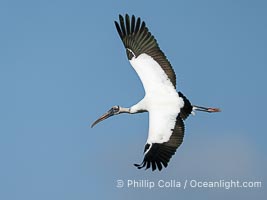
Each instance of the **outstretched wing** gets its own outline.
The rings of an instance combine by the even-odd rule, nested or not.
[[[155,143],[148,143],[145,145],[143,162],[140,164],[136,164],[134,165],[140,169],[144,167],[147,169],[151,167],[153,171],[157,169],[160,171],[163,167],[163,166],[166,168],[171,158],[175,153],[177,148],[182,144],[184,136],[184,125],[183,121],[179,115],[178,115],[173,129],[169,130],[171,131],[171,135],[168,140],[168,141],[161,143],[153,142]]]
[[[124,19],[120,14],[119,17],[119,22],[115,21],[116,28],[125,47],[128,59],[139,76],[145,88],[146,92],[148,92],[154,89],[160,85],[152,86],[152,82],[162,83],[170,82],[175,89],[176,85],[176,78],[175,73],[170,63],[164,54],[160,49],[155,38],[149,31],[144,22],[139,18],[136,19],[134,15],[130,19],[129,15],[126,14]],[[147,80],[148,76],[151,81]]]

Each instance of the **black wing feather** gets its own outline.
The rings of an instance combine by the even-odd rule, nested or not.
[[[131,34],[130,25],[130,19],[128,14],[127,13],[125,17],[126,21],[126,31],[127,35],[130,35]]]
[[[126,35],[125,25],[124,24],[124,20],[122,16],[120,14],[119,18],[121,30],[124,36],[125,35]]]
[[[168,165],[168,163],[173,155],[175,154],[177,148],[182,144],[184,136],[184,129],[185,131],[184,124],[182,119],[179,114],[176,119],[176,123],[169,141],[162,143],[152,143],[151,146],[152,144],[151,148],[149,143],[145,145],[145,156],[143,162],[140,164],[136,164],[134,165],[140,169],[146,166],[146,170],[152,166],[152,171],[156,170],[157,168],[160,172],[162,169],[162,165],[166,168]]]
[[[175,88],[176,86],[176,76],[174,71],[170,63],[162,51],[161,51],[157,42],[153,35],[150,33],[144,21],[141,22],[141,19],[139,18],[136,19],[134,15],[130,18],[128,14],[126,14],[124,19],[122,15],[119,15],[119,23],[115,21],[115,25],[121,39],[126,49],[130,49],[133,53],[127,52],[127,56],[130,61],[134,57],[138,57],[140,54],[145,53],[151,56],[155,61],[159,63],[159,64],[167,75]]]

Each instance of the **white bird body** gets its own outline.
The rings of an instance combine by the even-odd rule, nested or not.
[[[176,91],[176,94],[160,95],[155,98],[155,94],[146,95],[142,100],[135,105],[130,108],[130,113],[134,113],[140,110],[147,110],[149,113],[149,131],[148,136],[147,143],[162,143],[168,141],[169,139],[175,124],[177,115],[180,111],[181,106],[183,103],[180,98]]]
[[[142,82],[146,95],[141,101],[130,109],[134,108],[134,110],[147,110],[149,113],[149,131],[148,136],[147,143],[151,144],[154,143],[160,143],[167,142],[169,139],[176,121],[177,114],[184,105],[182,98],[180,98],[172,83],[170,81],[166,74],[162,69],[160,65],[150,56],[144,53],[135,58],[134,56],[130,61],[130,63],[138,75]]]
[[[143,85],[145,92],[145,96],[141,101],[129,108],[124,108],[119,106],[115,106],[93,123],[92,126],[105,119],[116,114],[125,113],[132,113],[149,112],[149,130],[144,152],[144,161],[139,165],[135,164],[139,169],[145,167],[147,169],[151,167],[153,171],[158,168],[161,171],[162,166],[167,167],[169,160],[175,153],[177,148],[182,144],[184,135],[184,121],[193,110],[199,110],[209,112],[218,112],[220,109],[212,108],[207,108],[195,106],[192,106],[188,99],[180,92],[176,92],[176,77],[172,67],[164,54],[160,49],[153,35],[148,30],[148,29],[143,21],[142,24],[139,17],[136,22],[134,15],[131,19],[126,13],[125,21],[121,15],[119,17],[119,23],[115,22],[116,28],[125,47],[127,56],[130,63],[139,77]]]

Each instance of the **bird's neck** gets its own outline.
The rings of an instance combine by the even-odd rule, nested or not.
[[[129,110],[130,111],[129,113],[133,114],[138,113],[147,112],[147,104],[146,97],[144,98],[136,104],[132,106]]]
[[[128,108],[120,107],[120,113],[130,113],[130,108]]]

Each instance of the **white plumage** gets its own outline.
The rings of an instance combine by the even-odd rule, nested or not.
[[[130,61],[130,63],[138,75],[141,80],[146,94],[151,94],[164,95],[169,93],[172,94],[177,94],[177,93],[173,85],[168,77],[159,64],[150,56],[144,53],[135,58],[134,56]]]

